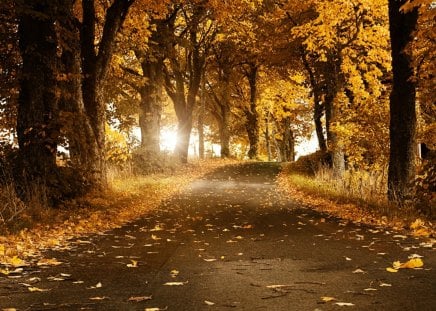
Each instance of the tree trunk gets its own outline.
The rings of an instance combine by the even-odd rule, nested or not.
[[[313,94],[314,104],[314,115],[313,113],[316,135],[317,135],[318,143],[320,150],[327,153],[327,147],[326,140],[324,135],[324,131],[321,119],[323,115],[324,109],[325,108],[321,101],[321,95],[320,86],[315,76],[315,72],[310,65],[305,52],[304,48],[301,47],[301,57],[305,68],[308,73],[311,86]]]
[[[60,106],[60,118],[63,125],[63,133],[66,137],[71,164],[78,182],[82,182],[82,188],[80,192],[87,191],[86,187],[89,180],[85,182],[81,178],[85,179],[90,176],[91,172],[96,172],[97,168],[92,166],[96,163],[90,160],[95,158],[99,151],[91,146],[96,146],[94,132],[85,111],[82,95],[82,83],[80,45],[80,35],[73,12],[73,3],[69,0],[67,7],[63,13],[64,18],[60,22],[62,32],[59,35],[66,46],[62,46],[60,75],[66,78],[59,81],[59,87],[61,91]],[[93,180],[98,177],[93,176],[89,179]]]
[[[182,163],[188,163],[188,154],[189,150],[190,136],[192,128],[192,112],[185,111],[181,114],[178,114],[178,130],[177,137],[178,137],[175,149],[175,154]]]
[[[271,161],[272,159],[271,142],[269,130],[270,124],[270,113],[268,110],[265,120],[265,138],[267,150],[268,156],[268,161]]]
[[[324,130],[321,119],[323,115],[324,109],[325,108],[323,104],[319,102],[316,102],[319,100],[319,96],[314,96],[314,102],[315,100],[314,109],[314,117],[315,129],[319,147],[321,151],[326,152],[327,152],[327,147],[326,140],[324,134]],[[315,95],[315,90],[314,93]]]
[[[255,159],[258,154],[258,142],[259,136],[258,121],[258,117],[256,108],[257,104],[257,73],[258,69],[256,65],[250,63],[249,73],[248,71],[247,77],[249,82],[250,92],[250,99],[249,108],[245,110],[246,119],[247,119],[245,127],[247,132],[250,146],[248,153],[248,157],[251,159]]]
[[[407,12],[400,12],[400,7],[408,1],[389,0],[389,15],[393,77],[393,85],[390,97],[390,152],[388,178],[388,198],[392,201],[398,200],[403,201],[411,192],[409,183],[412,181],[415,175],[415,153],[416,143],[415,139],[416,123],[416,110],[415,106],[416,96],[415,82],[413,80],[413,69],[411,55],[406,50],[407,46],[413,39],[413,33],[416,27],[418,14],[417,9]]]
[[[229,121],[230,113],[229,104],[227,103],[223,103],[221,107],[222,111],[222,122],[220,122],[219,127],[220,136],[221,148],[221,158],[226,158],[230,157],[230,140]]]
[[[327,140],[329,153],[331,157],[333,173],[336,178],[341,178],[345,171],[345,161],[344,154],[342,149],[339,145],[339,139],[337,135],[331,128],[332,123],[337,119],[337,109],[334,104],[334,97],[333,93],[326,96],[325,105],[326,120]]]
[[[143,75],[147,80],[146,84],[141,89],[141,98],[139,116],[139,124],[141,131],[141,147],[145,152],[151,156],[157,156],[160,152],[160,125],[162,109],[162,88],[161,90],[162,85],[161,74],[162,62],[153,62],[146,60],[141,64],[142,66]]]
[[[55,186],[57,173],[56,155],[60,132],[59,113],[59,98],[57,88],[58,83],[57,78],[59,63],[59,59],[57,55],[56,10],[57,2],[49,3],[42,0],[35,0],[28,3],[29,7],[24,10],[20,17],[20,21],[18,30],[20,47],[22,58],[22,75],[20,83],[20,92],[18,105],[17,132],[22,170],[17,176],[22,187],[27,183],[42,186],[41,190],[47,191],[46,196],[51,197],[50,188]]]
[[[93,0],[82,0],[83,18],[81,32],[81,50],[83,81],[82,82],[82,91],[84,104],[87,116],[93,129],[95,140],[89,141],[90,145],[85,147],[96,151],[88,161],[93,162],[87,165],[96,169],[90,172],[88,178],[91,184],[91,188],[97,191],[103,190],[107,185],[107,170],[105,158],[105,136],[106,106],[103,95],[103,83],[108,71],[110,62],[113,54],[115,39],[126,17],[128,10],[134,1],[122,0],[115,0],[106,11],[102,32],[102,36],[97,50],[95,46],[97,16]]]
[[[198,115],[198,120],[197,124],[199,140],[199,157],[200,159],[204,159],[205,155],[205,151],[204,147],[205,145],[204,132],[204,125],[205,109],[206,101],[205,103],[206,97],[205,78],[203,73],[202,79],[201,92],[200,105]]]

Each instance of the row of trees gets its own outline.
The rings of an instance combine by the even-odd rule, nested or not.
[[[86,191],[103,189],[106,185],[105,124],[112,121],[122,130],[129,131],[134,124],[141,128],[141,151],[147,160],[159,156],[159,135],[164,104],[170,100],[178,119],[178,139],[175,153],[180,162],[187,162],[190,136],[194,126],[198,129],[200,139],[199,154],[204,155],[204,128],[207,124],[217,135],[223,157],[231,156],[231,140],[247,141],[249,158],[257,158],[261,152],[283,161],[294,161],[296,142],[316,131],[320,150],[330,153],[333,170],[339,178],[345,169],[345,156],[351,166],[375,169],[389,163],[389,198],[406,197],[415,173],[416,132],[421,142],[434,145],[434,91],[433,48],[434,8],[429,0],[401,1],[356,0],[345,3],[341,1],[243,0],[231,1],[209,0],[113,0],[105,2],[90,0],[5,0],[1,5],[2,42],[1,101],[3,116],[1,126],[10,133],[15,133],[19,146],[14,175],[20,192],[24,194],[29,181],[43,185],[52,201],[77,194],[77,188]],[[60,146],[68,147],[69,167],[60,167],[55,158]]]

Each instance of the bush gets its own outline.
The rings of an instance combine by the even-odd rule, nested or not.
[[[315,151],[317,152],[304,156],[300,157],[296,162],[290,164],[290,169],[295,172],[298,173],[311,176],[315,176],[316,172],[322,167],[331,166],[331,158],[329,154],[321,151]]]

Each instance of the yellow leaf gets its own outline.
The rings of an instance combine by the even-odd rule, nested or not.
[[[415,230],[412,232],[413,236],[418,237],[429,237],[431,234],[430,230],[425,228],[421,228],[416,230]]]
[[[394,273],[398,272],[398,270],[390,267],[389,267],[385,269],[387,270],[386,271]]]
[[[424,264],[421,258],[414,258],[400,265],[400,268],[407,268],[411,269],[418,268],[422,267]]]
[[[9,275],[10,271],[7,269],[0,269],[0,273],[5,275]]]
[[[26,266],[27,265],[25,261],[21,259],[16,256],[14,256],[11,260],[10,258],[9,264],[13,266],[14,267]]]
[[[2,244],[0,244],[0,256],[4,256],[5,254],[5,246]]]
[[[128,266],[127,267],[133,268],[137,268],[138,266],[137,264],[139,263],[135,260],[131,260],[131,263],[126,265]]]
[[[418,218],[418,219],[415,220],[410,226],[411,229],[417,229],[423,226],[424,226],[424,222],[422,220]]]

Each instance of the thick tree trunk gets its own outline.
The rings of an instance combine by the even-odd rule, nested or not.
[[[178,115],[178,132],[177,137],[178,137],[175,149],[175,154],[179,160],[183,163],[188,163],[188,154],[189,150],[190,136],[192,129],[192,112],[187,112]]]
[[[327,137],[327,141],[329,153],[331,157],[333,173],[335,177],[340,178],[342,177],[345,171],[345,160],[344,153],[342,149],[339,145],[339,139],[337,135],[331,128],[332,123],[336,121],[337,115],[337,109],[334,104],[334,94],[327,94],[325,102],[326,123]]]
[[[246,120],[247,118],[245,126],[248,136],[250,147],[249,146],[248,157],[251,159],[255,159],[258,154],[258,143],[259,135],[258,120],[258,116],[256,108],[257,104],[257,73],[258,69],[256,65],[250,64],[249,71],[247,77],[249,82],[250,92],[250,99],[249,108],[245,110]]]
[[[416,143],[415,139],[416,123],[416,110],[415,106],[416,96],[415,82],[413,80],[413,68],[410,54],[406,50],[407,45],[413,40],[413,33],[416,27],[418,14],[417,9],[407,12],[400,12],[400,7],[408,1],[389,0],[389,14],[391,45],[393,76],[393,86],[390,98],[390,153],[388,177],[388,196],[389,200],[393,201],[397,200],[402,201],[411,193],[410,183],[413,179],[415,175],[415,154]]]
[[[56,160],[56,155],[60,132],[59,115],[59,98],[57,90],[58,83],[57,78],[59,63],[59,59],[57,55],[57,38],[55,22],[56,18],[56,2],[51,5],[44,1],[35,0],[27,3],[30,7],[21,14],[18,32],[22,59],[22,77],[20,83],[20,91],[17,121],[17,131],[22,170],[17,177],[23,187],[26,183],[43,186],[41,190],[47,191],[46,195],[50,198],[50,188],[56,184],[57,169]]]
[[[63,13],[64,18],[60,22],[62,31],[59,35],[62,39],[65,45],[62,49],[60,75],[66,78],[59,81],[59,87],[61,90],[60,107],[61,113],[60,117],[63,125],[63,132],[67,139],[70,162],[74,171],[78,182],[81,178],[88,179],[82,186],[86,188],[86,183],[98,177],[92,176],[89,178],[90,174],[98,169],[92,165],[96,164],[91,159],[95,158],[99,151],[91,146],[96,146],[94,132],[85,111],[82,95],[82,83],[80,45],[80,34],[73,13],[73,2],[66,0],[70,3]],[[82,192],[88,189],[81,189]]]
[[[230,112],[228,104],[224,104],[222,107],[222,122],[220,122],[219,127],[220,136],[221,148],[221,158],[226,158],[230,157],[230,139],[229,122]]]
[[[141,131],[141,148],[151,156],[157,156],[160,152],[160,125],[162,109],[162,83],[161,74],[162,62],[158,62],[144,61],[142,64],[143,75],[147,80],[146,85],[143,86],[141,90],[141,98],[139,116],[139,124]]]
[[[103,86],[109,67],[110,62],[113,54],[115,39],[126,17],[128,11],[133,2],[130,0],[115,0],[106,11],[101,40],[97,50],[94,43],[96,36],[96,28],[97,18],[94,1],[90,0],[82,0],[83,17],[81,33],[81,53],[83,78],[82,85],[82,91],[85,110],[88,118],[93,129],[95,139],[89,142],[91,144],[85,147],[96,151],[91,159],[87,159],[91,162],[88,166],[93,167],[94,171],[89,171],[89,178],[92,188],[97,191],[103,190],[107,185],[107,170],[105,158],[105,136],[106,106],[103,95],[104,90]]]

